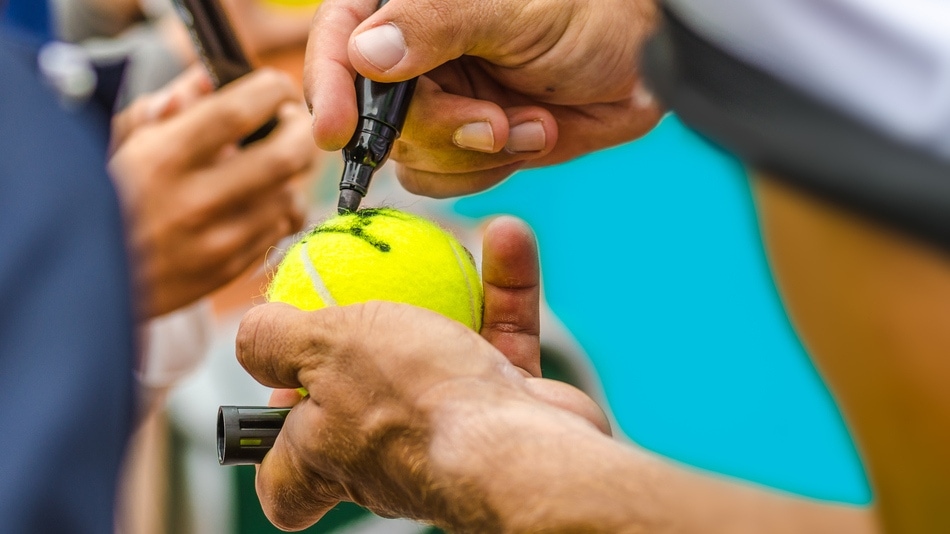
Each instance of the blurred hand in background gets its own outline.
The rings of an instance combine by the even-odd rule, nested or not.
[[[297,200],[295,180],[308,173],[316,153],[307,131],[308,118],[291,79],[271,69],[261,69],[214,93],[204,74],[196,69],[188,72],[161,92],[142,97],[114,120],[114,151],[109,165],[125,211],[143,317],[152,317],[179,308],[224,285],[262,257],[270,246],[302,226],[304,209]],[[269,137],[241,149],[238,142],[276,114],[281,124]]]

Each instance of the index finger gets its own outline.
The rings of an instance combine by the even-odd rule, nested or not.
[[[540,271],[537,246],[533,233],[526,223],[513,217],[503,216],[492,221],[485,230],[483,250],[483,279],[485,299],[482,336],[506,356],[511,363],[535,377],[541,377],[540,355]]]
[[[262,68],[247,75],[200,100],[191,108],[173,117],[168,120],[169,138],[181,152],[187,154],[186,161],[201,162],[216,157],[224,146],[236,143],[253,132],[276,114],[280,106],[286,102],[300,101],[299,90],[287,75],[270,68]]]
[[[256,202],[283,185],[294,176],[313,165],[316,150],[307,132],[305,112],[299,104],[285,104],[278,112],[279,119],[277,128],[265,138],[252,144],[242,151],[210,167],[201,174],[201,179],[206,185],[203,190],[214,194],[214,205],[222,211],[231,212],[237,208],[246,209],[247,204]]]
[[[350,36],[356,27],[374,12],[378,0],[324,0],[314,17],[307,46],[303,76],[304,94],[313,116],[313,136],[317,146],[324,150],[333,151],[341,149],[353,135],[358,121],[355,85],[356,72],[350,62],[347,49]]]

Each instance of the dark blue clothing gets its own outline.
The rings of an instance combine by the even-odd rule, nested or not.
[[[91,106],[71,113],[63,109],[37,76],[35,52],[15,43],[0,29],[0,433],[0,533],[112,533],[116,478],[133,418],[133,321],[127,258],[117,196],[105,172],[105,118]]]
[[[46,41],[52,39],[51,24],[51,16],[47,0],[7,0],[5,7],[0,1],[0,20],[6,25],[12,28],[29,33],[41,40]]]

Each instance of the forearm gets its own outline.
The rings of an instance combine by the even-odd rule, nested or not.
[[[782,494],[763,488],[694,471],[641,451],[628,451],[630,458],[627,476],[632,483],[641,487],[641,492],[650,494],[653,498],[641,507],[640,514],[650,514],[664,520],[660,529],[647,531],[669,533],[727,533],[731,534],[768,532],[774,534],[806,533],[810,534],[837,533],[867,534],[880,532],[872,509],[868,508],[826,503]]]
[[[819,200],[775,178],[765,177],[753,182],[766,248],[787,309],[802,339],[838,403],[860,448],[875,493],[881,517],[891,532],[950,532],[950,515],[947,504],[950,485],[950,392],[946,385],[950,370],[947,357],[950,337],[946,322],[946,305],[950,300],[950,263],[946,254],[859,216]]]
[[[815,502],[783,495],[747,485],[705,475],[678,466],[602,435],[578,418],[539,408],[517,415],[492,416],[493,423],[502,427],[495,435],[505,437],[481,448],[494,454],[483,463],[475,462],[483,480],[466,486],[485,488],[489,507],[505,532],[643,532],[663,534],[716,533],[877,533],[873,514],[870,510]],[[480,477],[473,466],[468,473],[474,479]]]

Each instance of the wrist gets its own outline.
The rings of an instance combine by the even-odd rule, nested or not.
[[[580,417],[517,392],[501,395],[496,392],[491,400],[462,399],[444,404],[435,418],[435,430],[430,450],[434,471],[446,476],[454,494],[445,496],[449,502],[468,503],[473,509],[456,517],[446,517],[446,526],[456,531],[532,532],[545,531],[622,532],[644,525],[643,518],[632,517],[633,503],[627,502],[630,496],[639,493],[632,486],[645,477],[638,452],[602,434]],[[538,485],[545,480],[557,483]]]
[[[644,474],[635,451],[585,426],[555,433],[534,436],[535,449],[524,452],[520,459],[511,462],[496,475],[498,480],[505,480],[511,476],[511,471],[519,471],[521,484],[516,485],[507,484],[498,490],[499,516],[505,532],[556,532],[615,533],[653,531],[654,522],[644,513],[643,502],[635,502],[643,493]],[[546,485],[539,487],[539,481],[551,481]]]

